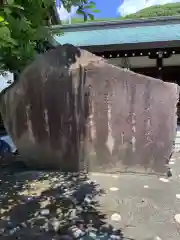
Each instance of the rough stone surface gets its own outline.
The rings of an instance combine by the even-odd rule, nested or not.
[[[166,165],[172,150],[176,127],[176,107],[178,92],[177,85],[136,74],[109,64],[104,60],[86,51],[78,49],[70,45],[66,45],[41,55],[30,65],[24,71],[20,77],[19,81],[10,88],[1,96],[0,107],[5,126],[15,142],[23,160],[30,166],[46,168],[56,168],[66,171],[78,171],[84,169],[91,171],[112,172],[139,172],[162,173],[166,171]]]

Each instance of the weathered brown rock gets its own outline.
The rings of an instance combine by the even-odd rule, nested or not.
[[[128,71],[108,64],[105,60],[83,50],[78,49],[70,45],[65,45],[40,56],[24,70],[18,82],[9,89],[1,96],[0,107],[5,126],[15,142],[25,162],[29,165],[47,168],[51,167],[66,171],[78,171],[85,168],[94,171],[126,171],[157,172],[161,173],[166,170],[165,166],[172,150],[176,127],[176,107],[178,92],[177,85],[164,82]]]

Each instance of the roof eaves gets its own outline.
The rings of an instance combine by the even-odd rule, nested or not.
[[[158,25],[175,24],[179,24],[180,20],[180,16],[167,16],[165,17],[157,17],[159,18],[154,17],[146,19],[144,18],[133,20],[124,20],[114,21],[96,22],[92,22],[77,24],[58,25],[52,26],[52,31],[53,29],[57,32],[58,30],[63,32],[84,31],[97,29],[101,29],[108,28],[106,29],[119,28],[126,28],[139,26],[152,25]]]

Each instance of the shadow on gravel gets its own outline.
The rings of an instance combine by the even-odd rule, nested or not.
[[[0,239],[44,239],[58,239],[64,240],[77,239],[109,239],[120,240],[124,239],[121,230],[116,230],[105,223],[106,217],[99,210],[99,205],[96,199],[97,196],[103,194],[103,190],[93,182],[89,180],[86,174],[64,174],[57,172],[43,172],[27,171],[10,173],[9,171],[0,171]]]

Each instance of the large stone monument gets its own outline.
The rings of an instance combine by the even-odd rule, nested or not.
[[[168,83],[141,75],[132,72],[109,64],[103,59],[83,50],[78,49],[71,45],[63,45],[40,56],[24,70],[15,84],[1,95],[0,102],[0,108],[5,126],[19,150],[21,157],[26,164],[38,168],[53,168],[64,171],[78,171],[83,170],[108,172],[121,171],[161,173],[165,172],[169,157],[172,152],[176,129],[176,106],[178,95],[178,88],[176,84]]]

